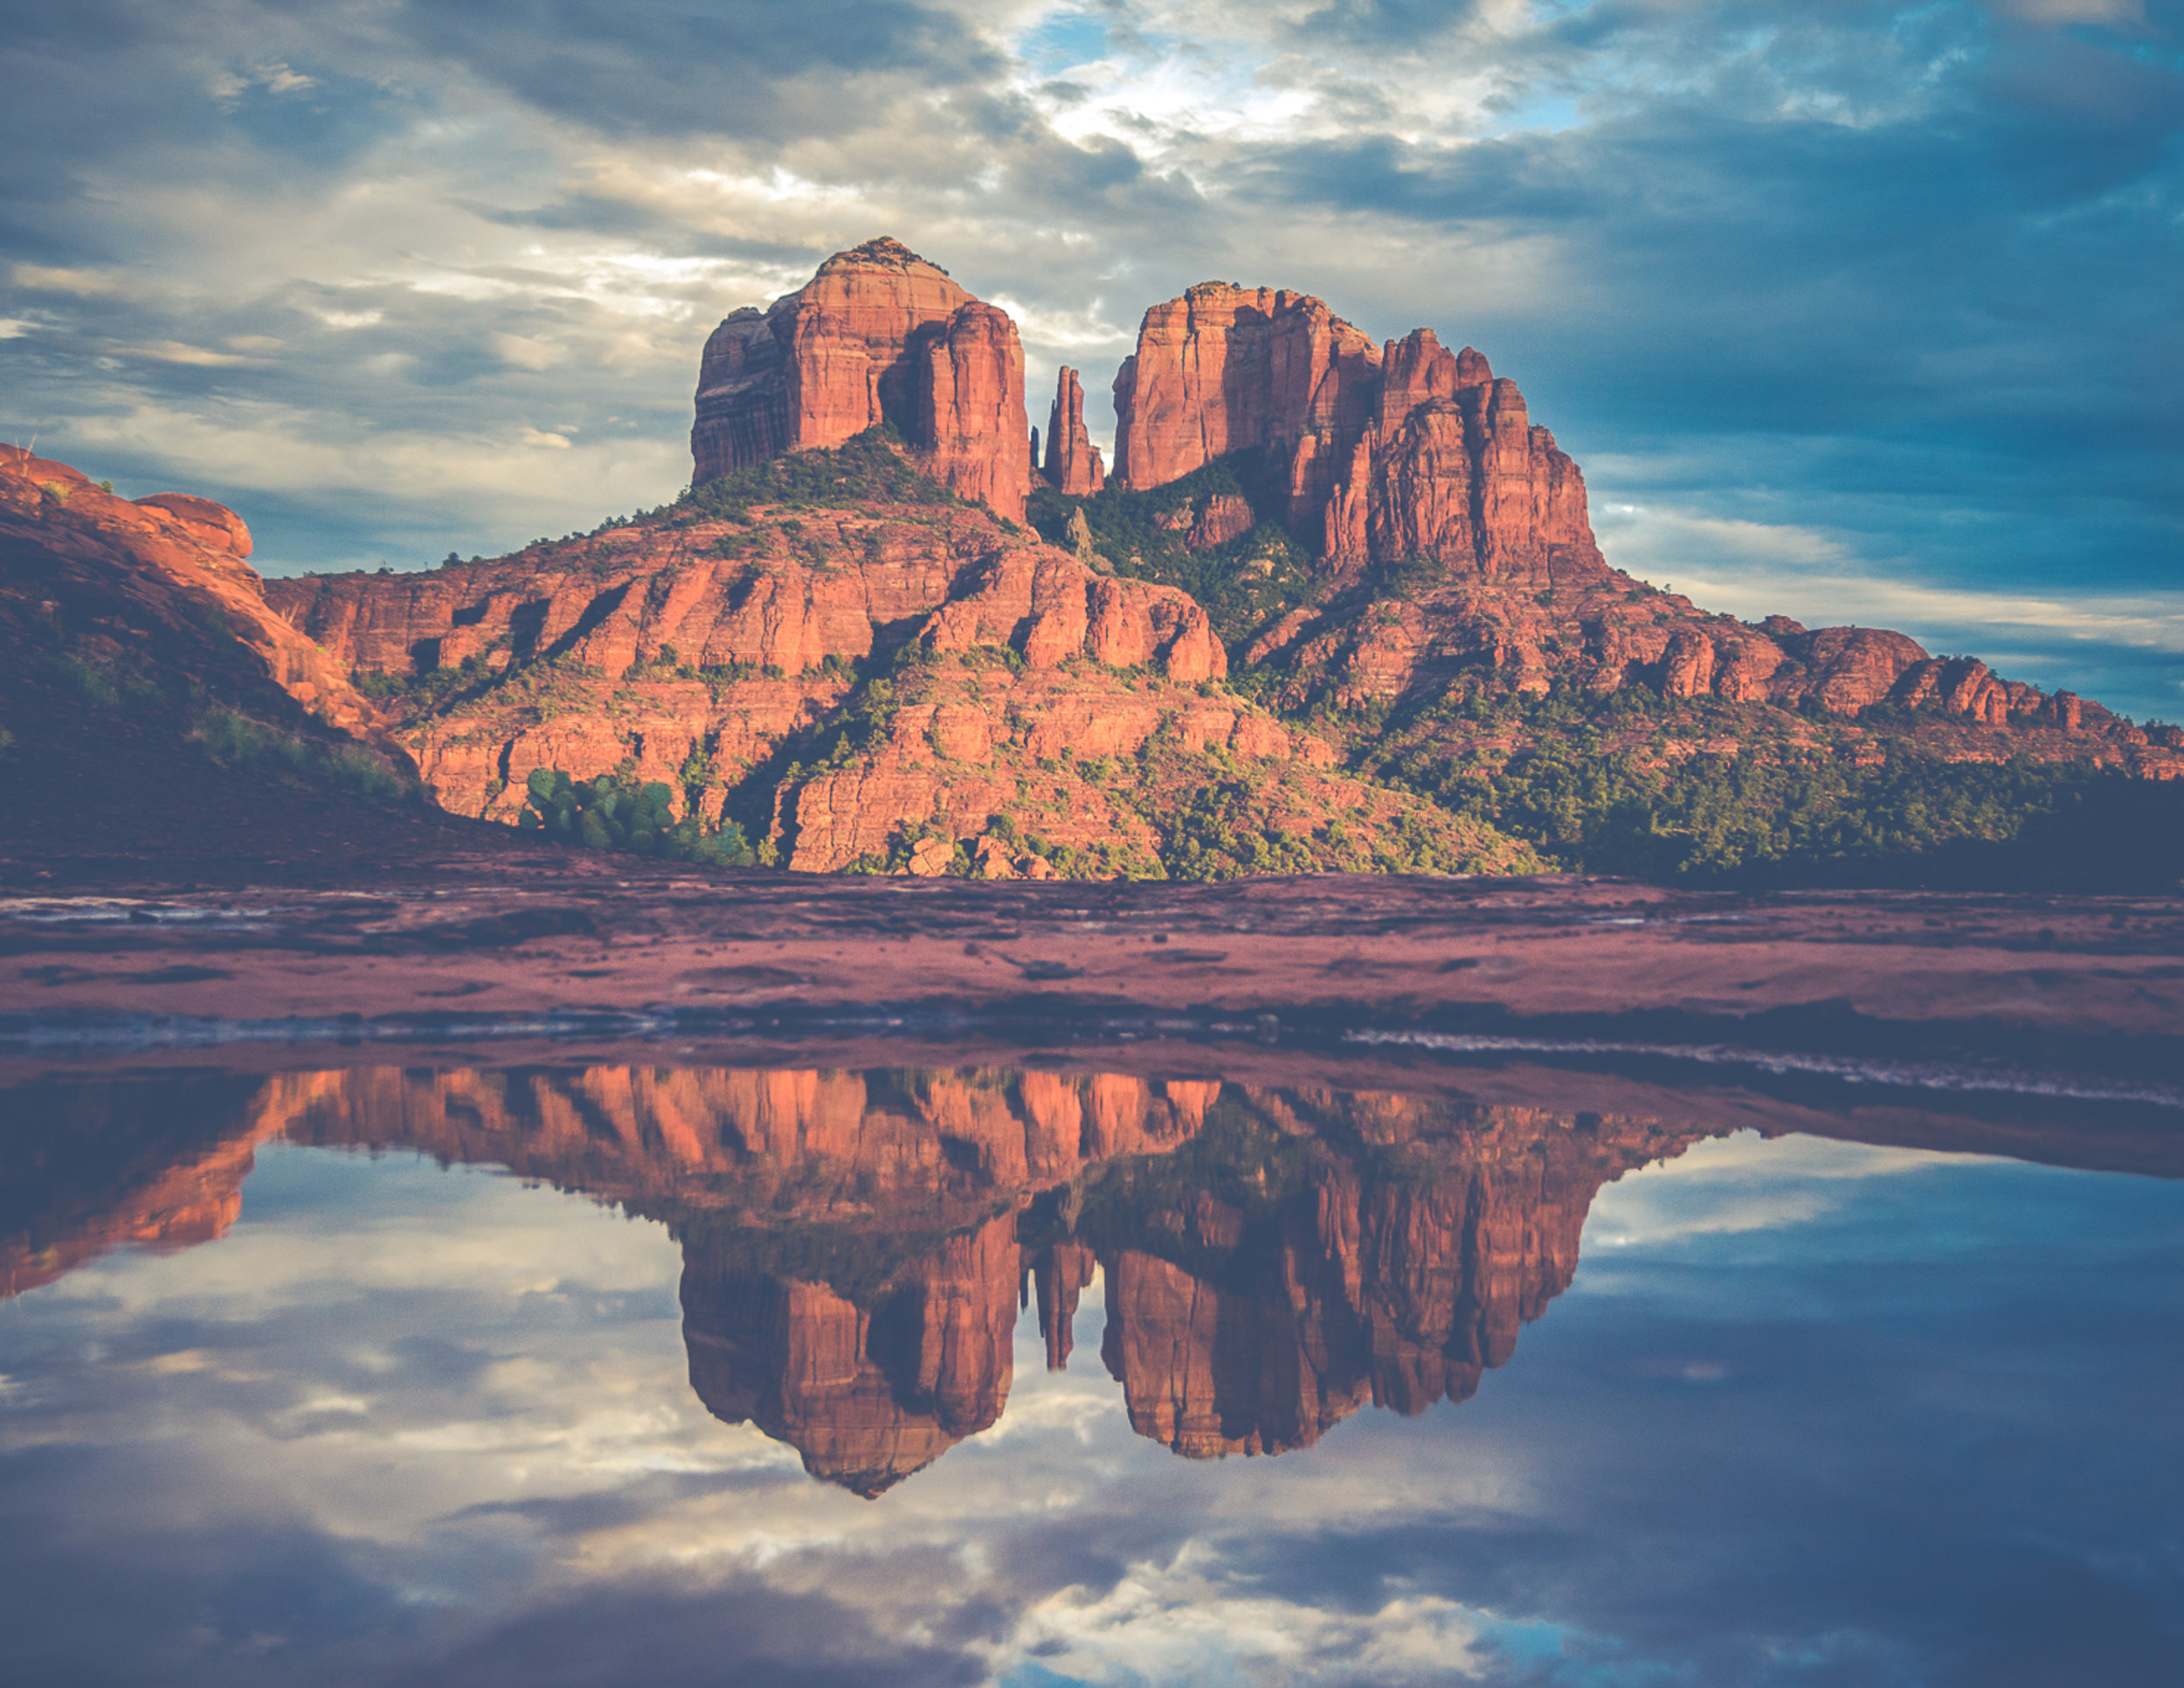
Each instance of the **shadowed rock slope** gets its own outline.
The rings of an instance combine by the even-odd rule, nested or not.
[[[0,852],[24,861],[189,877],[212,858],[234,865],[362,866],[404,861],[458,839],[473,847],[518,844],[510,834],[450,818],[420,799],[413,761],[340,664],[266,605],[243,521],[211,501],[171,492],[130,502],[66,465],[0,445]]]

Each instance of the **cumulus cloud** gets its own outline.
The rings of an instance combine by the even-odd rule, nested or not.
[[[2069,602],[2160,591],[2184,542],[2174,277],[2184,259],[2177,15],[2133,0],[2001,0],[1987,8],[1857,0],[1548,7],[1508,0],[836,0],[824,6],[473,0],[434,7],[95,0],[23,8],[0,52],[0,253],[7,261],[0,381],[62,452],[92,448],[99,419],[160,406],[278,404],[314,447],[344,450],[356,422],[479,467],[474,497],[449,478],[386,488],[385,522],[313,513],[309,483],[208,485],[213,495],[271,494],[274,566],[475,551],[672,495],[698,347],[720,315],[796,287],[826,253],[890,231],[1019,314],[1034,377],[1067,361],[1083,370],[1094,432],[1106,433],[1109,382],[1143,308],[1211,276],[1305,287],[1377,336],[1427,325],[1482,348],[1617,502],[1820,535],[1935,590]],[[582,425],[565,453],[604,494],[601,510],[515,521],[468,440],[520,440],[544,385]],[[2096,638],[2082,688],[2138,709],[2167,706],[2184,673]],[[171,482],[198,449],[150,439],[99,473]],[[181,363],[117,351],[164,345],[264,363]],[[1802,619],[1850,619],[1825,588]]]

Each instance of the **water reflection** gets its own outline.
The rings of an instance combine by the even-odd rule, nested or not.
[[[47,1101],[53,1126],[38,1174],[13,1180],[18,1202],[45,1194],[0,1249],[0,1283],[18,1294],[121,1242],[176,1249],[215,1239],[232,1223],[259,1143],[420,1152],[446,1163],[494,1165],[667,1223],[684,1251],[681,1293],[692,1388],[724,1422],[751,1422],[798,1449],[813,1475],[874,1497],[1001,1418],[1013,1380],[1013,1327],[1034,1288],[1049,1367],[1067,1366],[1081,1294],[1098,1273],[1105,1290],[1103,1361],[1137,1432],[1192,1458],[1303,1448],[1369,1402],[1408,1415],[1469,1397],[1573,1276],[1585,1216],[1600,1186],[1629,1168],[1677,1153],[1698,1135],[1652,1122],[1382,1094],[1268,1090],[1206,1081],[1013,1070],[847,1072],[599,1068],[441,1072],[381,1069],[63,1090]]]
[[[2184,1663],[2174,1533],[2184,1456],[2172,1408],[2184,1380],[2184,1189],[2172,1183],[1793,1138],[1766,1145],[1724,1123],[1828,1123],[1770,1099],[1624,1090],[1626,1108],[1406,1092],[1038,1069],[783,1069],[598,1064],[487,1069],[379,1069],[43,1082],[0,1091],[0,1658],[17,1679],[245,1683],[1145,1682],[2167,1682]],[[2179,1153],[2173,1130],[2114,1144],[2056,1130],[2046,1152],[2157,1166]],[[1958,1125],[1896,1119],[1880,1135],[1915,1143]]]

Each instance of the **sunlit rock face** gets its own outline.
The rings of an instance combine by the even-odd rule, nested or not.
[[[1185,743],[1326,768],[1332,751],[1238,699],[1204,697],[1199,687],[1226,674],[1227,656],[1201,606],[1175,588],[1101,575],[1072,554],[1004,533],[984,509],[813,510],[755,535],[727,520],[639,523],[494,561],[405,575],[307,577],[270,583],[273,603],[321,647],[362,673],[406,682],[469,662],[483,665],[474,688],[445,713],[419,712],[397,730],[442,804],[454,812],[514,820],[532,768],[558,768],[587,779],[626,764],[691,802],[688,771],[702,764],[714,778],[695,800],[708,821],[735,807],[796,868],[828,872],[878,852],[905,826],[939,820],[970,841],[1062,744],[1079,756],[1131,755],[1172,717]],[[781,766],[843,725],[860,701],[863,668],[914,645],[957,661],[912,669],[888,681],[898,701],[875,730],[859,729],[867,753],[784,777]],[[1090,785],[1047,832],[1072,846],[1121,837],[1153,848],[1153,834],[1130,802]],[[1361,783],[1342,780],[1344,806],[1369,799]]]
[[[1082,496],[1097,494],[1105,484],[1105,470],[1098,448],[1092,444],[1082,416],[1083,391],[1077,370],[1065,366],[1058,371],[1056,395],[1050,414],[1042,477],[1051,488],[1068,495]]]
[[[702,365],[692,438],[694,481],[698,484],[800,448],[836,446],[876,425],[892,424],[942,484],[1012,520],[1021,520],[1030,480],[1022,352],[1014,324],[1006,313],[976,300],[940,269],[890,239],[881,238],[829,259],[807,285],[764,310],[742,309],[723,321],[707,343]]]
[[[1147,491],[1227,459],[1245,462],[1327,577],[1330,589],[1256,636],[1243,667],[1280,671],[1288,701],[1354,707],[1436,695],[1468,675],[1526,695],[1568,686],[1600,695],[1635,687],[1666,697],[1818,708],[1847,717],[1879,704],[1932,709],[1952,723],[2012,736],[2003,746],[1949,746],[1952,755],[2086,757],[2153,777],[2184,776],[2184,742],[2159,741],[2072,695],[2000,680],[1976,661],[1936,659],[1904,634],[1856,626],[1809,630],[1778,616],[1754,626],[1703,609],[1609,568],[1594,539],[1581,469],[1532,419],[1523,392],[1470,346],[1451,352],[1430,328],[1377,344],[1317,298],[1287,290],[1208,281],[1149,310],[1116,380],[1116,484]],[[1234,536],[1203,519],[1189,542],[1199,549]]]

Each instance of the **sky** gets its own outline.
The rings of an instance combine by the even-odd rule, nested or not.
[[[346,1688],[714,1685],[1302,1688],[1470,1683],[1518,1688],[1887,1688],[2084,1681],[2125,1688],[2174,1683],[2184,1647],[2177,1611],[2181,1351],[2160,1340],[2181,1311],[2175,1182],[1745,1132],[1622,1177],[1593,1201],[1577,1276],[1470,1400],[1409,1418],[1366,1407],[1310,1448],[1270,1457],[1188,1462],[1130,1431],[1120,1389],[1101,1366],[1102,1286],[1081,1302],[1069,1369],[1047,1374],[1034,1308],[1020,1322],[1006,1415],[874,1502],[805,1477],[792,1449],[708,1417],[689,1388],[677,1297],[681,1252],[664,1227],[482,1169],[263,1143],[230,1233],[179,1254],[115,1253],[0,1306],[0,1651],[35,1679]]]
[[[1111,432],[1108,386],[1145,308],[1208,278],[1306,289],[1379,338],[1425,326],[1482,349],[1584,467],[1609,561],[1722,611],[1903,627],[1938,653],[1977,652],[2009,676],[2077,689],[2142,717],[2184,719],[2184,0],[0,0],[0,432],[138,495],[175,488],[220,498],[252,523],[267,574],[492,554],[672,498],[688,477],[688,417],[701,345],[721,315],[796,287],[828,253],[892,233],[1013,314],[1024,335],[1034,422],[1061,363],[1082,370],[1095,437]]]

